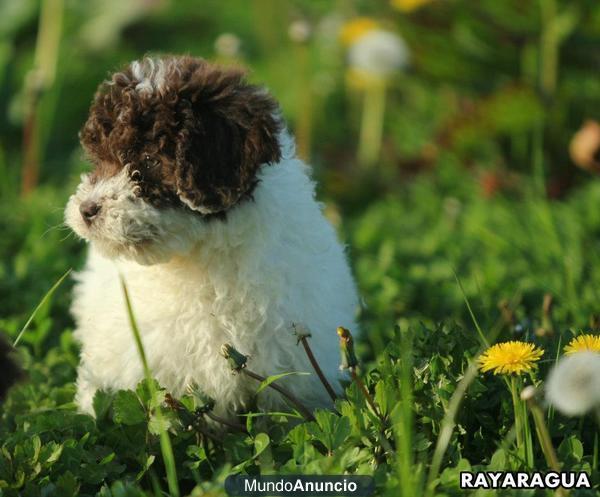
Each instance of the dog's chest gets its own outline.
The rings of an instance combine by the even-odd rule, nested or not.
[[[269,321],[277,320],[273,298],[266,298],[265,293],[240,276],[233,267],[206,268],[199,265],[195,267],[133,267],[125,265],[120,270],[128,289],[136,322],[140,330],[146,351],[151,359],[167,356],[183,361],[189,358],[197,362],[217,354],[222,344],[231,341],[239,345],[250,342],[253,335]],[[101,354],[126,357],[136,351],[123,296],[118,269],[112,264],[91,260],[85,276],[79,286],[74,304],[74,312],[78,321],[78,336],[84,347]]]

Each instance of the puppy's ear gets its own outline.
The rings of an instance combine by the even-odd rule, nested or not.
[[[260,88],[245,82],[243,72],[235,69],[222,69],[196,59],[191,67],[183,68],[182,77],[188,80],[179,88],[177,102],[180,119],[180,129],[177,136],[175,155],[175,177],[177,193],[181,201],[191,208],[204,214],[223,212],[233,205],[244,195],[251,194],[258,181],[257,174],[261,164],[279,162],[281,155],[278,134],[281,128],[277,105],[274,99]]]

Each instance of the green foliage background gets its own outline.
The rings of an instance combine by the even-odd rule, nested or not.
[[[531,340],[546,350],[538,372],[526,382],[541,382],[571,336],[598,324],[600,285],[600,185],[591,174],[577,170],[569,158],[569,141],[586,119],[600,118],[600,4],[594,0],[437,0],[420,2],[349,0],[0,0],[0,328],[13,340],[43,295],[69,267],[80,267],[85,249],[62,225],[62,208],[86,166],[76,140],[96,85],[118,66],[149,52],[186,53],[250,67],[250,79],[265,84],[276,96],[303,155],[313,166],[326,212],[346,242],[365,304],[360,317],[365,336],[358,345],[366,381],[386,420],[377,419],[354,384],[337,406],[341,415],[319,411],[316,422],[288,426],[282,416],[248,418],[248,434],[230,433],[217,443],[186,429],[194,400],[183,399],[187,409],[158,422],[155,413],[165,394],[142,382],[136,392],[104,393],[96,398],[97,421],[77,413],[73,401],[77,346],[72,340],[68,283],[37,313],[18,350],[29,376],[0,409],[0,496],[158,496],[168,488],[157,434],[168,425],[174,450],[182,495],[224,495],[223,480],[230,473],[374,474],[379,495],[424,496],[435,445],[451,398],[481,346],[466,300],[485,334],[498,330],[498,340]],[[514,445],[512,403],[504,381],[490,375],[478,375],[467,390],[438,475],[434,475],[429,495],[459,495],[458,470],[548,469],[534,436],[533,460],[521,461]],[[349,72],[339,30],[360,15],[368,17],[405,39],[411,63],[388,81],[381,151],[375,166],[365,167],[356,159],[365,91],[356,87]],[[596,488],[573,495],[600,495],[598,424],[590,417],[569,420],[550,410],[546,415],[552,439],[565,469],[589,471]],[[30,193],[21,194],[28,153],[39,167],[39,179]],[[217,52],[215,42],[227,32],[236,36],[241,46],[235,56]],[[542,300],[547,293],[555,298],[552,322],[543,321]],[[310,33],[305,40],[289,37],[295,23]],[[513,310],[514,321],[503,320],[499,302]],[[59,27],[59,45],[52,49],[52,28]],[[392,443],[394,454],[382,449],[382,436]],[[40,10],[46,12],[46,32],[40,28]]]

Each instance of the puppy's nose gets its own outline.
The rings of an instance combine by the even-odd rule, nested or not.
[[[83,219],[85,223],[89,226],[97,215],[101,208],[99,204],[95,202],[90,200],[86,200],[80,204],[80,208],[79,209]]]

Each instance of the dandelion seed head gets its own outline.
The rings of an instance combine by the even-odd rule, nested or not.
[[[288,35],[293,42],[299,43],[303,43],[307,42],[311,35],[312,29],[310,25],[307,21],[303,20],[296,20],[289,25],[288,31]]]
[[[368,32],[362,36],[354,43],[350,46],[348,54],[349,65],[355,70],[371,75],[381,77],[387,77],[396,71],[404,67],[408,64],[409,56],[409,51],[404,41],[397,34],[387,31],[379,29],[375,29]]]
[[[521,391],[520,398],[525,401],[528,401],[532,399],[537,395],[537,391],[535,387],[531,385],[528,385]]]
[[[588,351],[583,351],[570,354],[562,358],[551,371],[546,382],[546,399],[559,411],[568,416],[575,416],[582,415],[595,407],[600,406],[600,354]]]
[[[235,34],[229,33],[224,33],[219,35],[215,41],[214,46],[216,53],[221,56],[228,57],[235,57],[239,54],[241,45],[241,41]]]

